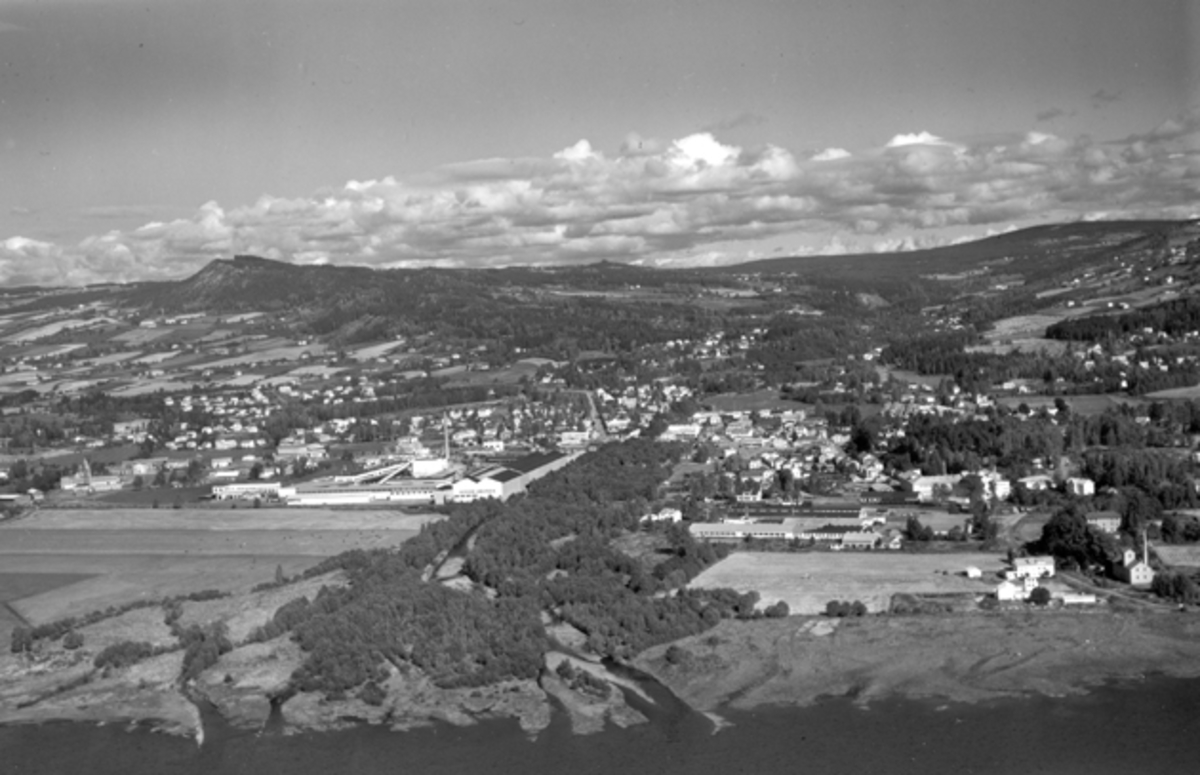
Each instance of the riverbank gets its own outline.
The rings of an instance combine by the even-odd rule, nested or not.
[[[769,705],[811,705],[822,697],[846,696],[861,704],[890,697],[930,698],[969,703],[1014,696],[1061,696],[1081,693],[1106,680],[1136,678],[1152,672],[1177,677],[1200,677],[1200,618],[1185,614],[1031,611],[963,616],[887,616],[844,619],[809,617],[722,623],[706,633],[679,641],[667,659],[667,645],[652,648],[635,659],[634,666],[652,675],[699,712],[719,712],[724,706],[744,710]]]

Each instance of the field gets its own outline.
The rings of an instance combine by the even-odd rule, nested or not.
[[[393,547],[415,534],[424,522],[440,516],[386,511],[359,511],[260,509],[216,510],[176,509],[44,510],[0,525],[0,643],[5,643],[18,615],[35,624],[131,601],[209,589],[242,590],[273,578],[277,566],[291,576],[327,557],[354,548]]]
[[[971,346],[964,348],[966,352],[975,353],[1007,354],[1012,352],[1033,353],[1044,353],[1055,356],[1060,356],[1066,351],[1067,343],[1065,342],[1037,337],[1025,337],[1008,340],[1002,343],[996,342],[986,345]]]
[[[1146,398],[1157,399],[1169,399],[1192,400],[1200,398],[1200,385],[1187,387],[1170,389],[1155,392],[1147,394]]]
[[[1120,395],[1098,394],[1077,395],[1061,396],[1072,412],[1083,415],[1097,415],[1123,404],[1138,404],[1142,402],[1137,399],[1131,399]],[[1013,409],[1017,408],[1023,403],[1035,412],[1043,406],[1053,406],[1058,397],[1041,395],[1025,395],[998,398],[997,402]]]
[[[705,398],[705,403],[711,406],[713,410],[720,412],[747,411],[756,411],[762,409],[798,409],[802,406],[794,401],[780,398],[778,391],[768,389],[749,393],[723,394]]]
[[[983,335],[990,340],[1042,337],[1047,327],[1061,321],[1066,315],[1031,314],[1012,317],[996,321],[993,325],[993,329]]]
[[[930,387],[936,387],[945,380],[951,379],[950,375],[922,375],[912,371],[892,368],[884,366],[877,366],[876,371],[885,382],[890,376],[903,383],[910,384],[926,385]]]
[[[111,337],[111,341],[118,342],[134,346],[138,346],[143,345],[167,335],[172,332],[168,329],[148,328],[135,328]]]
[[[906,554],[875,552],[812,552],[789,554],[736,552],[700,574],[689,585],[695,588],[713,588],[730,587],[742,592],[758,590],[762,606],[785,600],[793,614],[819,614],[830,600],[861,600],[871,612],[887,611],[892,595],[898,593],[926,594],[971,593],[983,594],[993,590],[1004,564],[1001,555],[976,553]],[[968,565],[983,570],[983,579],[970,580],[961,574]]]
[[[182,382],[169,379],[161,379],[159,380],[144,380],[113,390],[108,391],[110,395],[120,397],[129,397],[148,394],[160,391],[167,392],[184,392],[192,390],[196,383]]]
[[[402,346],[405,342],[397,340],[362,347],[350,353],[350,357],[358,361],[367,361],[379,359],[396,348]]]
[[[1166,565],[1192,568],[1200,568],[1200,546],[1172,545],[1155,544],[1152,549]]]

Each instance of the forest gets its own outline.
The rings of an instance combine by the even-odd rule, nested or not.
[[[1046,331],[1047,338],[1069,341],[1102,341],[1141,333],[1147,328],[1173,336],[1178,336],[1200,329],[1200,297],[1189,296],[1114,315],[1092,315],[1064,320],[1050,326]]]
[[[485,501],[451,507],[448,519],[426,525],[420,534],[395,550],[352,551],[325,561],[304,575],[313,576],[338,567],[348,572],[349,587],[323,590],[311,601],[300,598],[282,607],[254,639],[268,639],[290,629],[307,658],[293,676],[293,688],[339,696],[358,687],[374,686],[392,670],[421,669],[442,687],[482,685],[508,678],[531,678],[541,669],[543,653],[551,647],[539,618],[543,609],[584,631],[593,650],[604,656],[628,657],[650,646],[702,631],[728,616],[755,617],[754,598],[727,590],[659,593],[675,589],[722,555],[717,549],[695,542],[684,528],[668,531],[662,557],[651,567],[612,548],[612,539],[638,526],[638,521],[684,449],[681,445],[635,440],[604,446],[532,485],[528,494],[503,503]],[[430,570],[470,536],[471,544],[464,570],[469,579],[492,593],[464,592],[425,580]]]

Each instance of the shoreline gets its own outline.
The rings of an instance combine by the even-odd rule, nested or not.
[[[1080,695],[1105,685],[1157,675],[1167,678],[1200,678],[1200,617],[1167,614],[1030,612],[963,616],[886,616],[842,620],[808,617],[722,623],[710,631],[644,651],[629,664],[670,690],[693,712],[706,716],[719,733],[726,713],[772,706],[808,707],[827,698],[847,698],[862,707],[891,698],[972,704],[993,700]],[[195,700],[208,701],[231,729],[262,729],[275,718],[270,698],[289,674],[299,650],[285,638],[211,667],[190,690],[174,685],[178,654],[167,654],[62,691],[53,690],[80,677],[80,669],[35,677],[20,696],[42,698],[25,707],[13,702],[0,716],[0,726],[62,722],[145,724],[154,730],[203,740],[203,722]],[[441,690],[419,676],[393,677],[382,705],[373,706],[356,699],[333,701],[302,693],[280,704],[278,715],[284,735],[333,730],[364,723],[401,731],[443,722],[464,727],[490,719],[514,718],[531,738],[547,728],[556,709],[566,713],[573,730],[582,734],[649,721],[620,700],[621,689],[636,690],[624,676],[598,675],[613,686],[612,700],[598,703],[595,698],[571,689],[555,677],[551,656],[540,680],[515,681],[467,690]],[[574,660],[578,667],[599,673],[603,668]],[[669,646],[677,646],[672,664],[664,657]],[[15,698],[10,684],[5,700]]]
[[[1036,612],[957,616],[892,616],[839,620],[805,617],[719,625],[709,632],[678,641],[674,665],[665,660],[666,646],[652,647],[634,660],[635,666],[657,679],[698,712],[720,714],[723,709],[748,710],[765,706],[809,706],[827,697],[847,697],[860,706],[895,697],[973,704],[994,699],[1083,694],[1102,684],[1158,674],[1175,678],[1200,678],[1200,618],[1162,614]]]

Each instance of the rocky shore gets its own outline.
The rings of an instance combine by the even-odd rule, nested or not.
[[[660,681],[688,705],[718,721],[721,708],[811,704],[823,696],[849,696],[864,704],[878,698],[898,696],[966,702],[1033,694],[1056,696],[1082,692],[1100,682],[1158,673],[1177,676],[1200,676],[1200,618],[1191,614],[1032,611],[958,616],[884,616],[847,619],[800,617],[749,622],[725,621],[706,633],[646,651],[631,664]],[[286,733],[333,729],[366,722],[404,730],[439,722],[468,726],[484,719],[514,718],[530,736],[546,728],[556,707],[568,715],[573,731],[584,734],[646,722],[646,717],[626,702],[624,693],[641,689],[597,663],[551,651],[539,680],[515,680],[482,687],[443,689],[416,670],[393,671],[371,703],[357,697],[330,699],[315,693],[287,694],[289,678],[304,658],[298,646],[285,636],[266,642],[244,644],[227,653],[185,688],[178,684],[183,652],[173,650],[122,669],[96,670],[89,650],[45,650],[33,655],[0,654],[0,724],[60,720],[118,723],[150,721],[161,730],[203,739],[202,720],[196,702],[209,703],[235,728],[260,729],[274,719]]]

